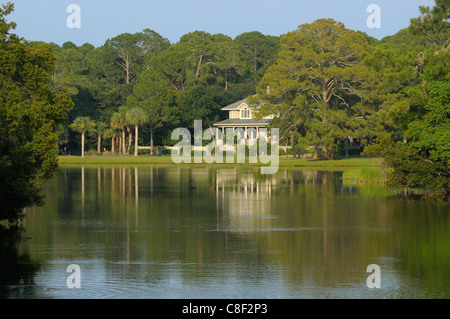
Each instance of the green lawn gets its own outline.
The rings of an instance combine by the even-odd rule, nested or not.
[[[206,165],[204,164],[174,164],[170,155],[156,156],[136,156],[138,157],[128,156],[87,156],[84,158],[77,156],[59,156],[59,162],[61,165],[82,164],[145,164],[174,165]],[[380,163],[380,159],[370,158],[364,158],[360,157],[335,160],[295,159],[291,157],[285,157],[281,156],[279,159],[279,166],[302,167],[332,168],[359,167],[378,167]],[[244,164],[210,164],[213,165],[230,165],[259,166],[263,164],[249,164],[248,161]]]

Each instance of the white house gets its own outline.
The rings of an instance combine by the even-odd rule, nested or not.
[[[254,118],[253,113],[256,107],[250,106],[246,98],[224,107],[221,110],[229,112],[229,118],[219,122],[213,124],[213,126],[222,130],[224,133],[228,127],[233,129],[240,128],[244,129],[245,135],[249,129],[249,138],[254,139],[259,137],[259,129],[268,127],[272,121],[274,117],[273,115],[264,117],[260,119]]]

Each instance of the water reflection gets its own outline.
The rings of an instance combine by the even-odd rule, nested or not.
[[[47,297],[70,298],[184,298],[188,296],[194,298],[279,298],[372,298],[448,297],[450,255],[448,206],[432,202],[402,202],[388,199],[376,192],[362,192],[359,187],[343,185],[340,172],[281,169],[277,175],[260,175],[257,169],[202,167],[103,166],[99,167],[82,166],[78,167],[63,167],[60,177],[47,183],[44,190],[47,198],[45,207],[29,209],[25,222],[26,236],[32,238],[19,244],[20,249],[28,252],[30,261],[41,265],[34,277],[33,286]],[[77,262],[83,271],[82,290],[68,290],[65,285],[65,266]],[[365,284],[367,264],[378,263],[382,270],[382,290],[369,290]]]
[[[23,251],[19,251],[19,243],[27,238],[22,238],[22,231],[19,229],[3,229],[0,225],[0,298],[30,298],[39,297],[40,293],[36,288],[34,278],[40,267],[40,264],[32,262],[28,253]]]

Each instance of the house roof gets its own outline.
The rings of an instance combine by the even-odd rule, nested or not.
[[[237,110],[244,102],[247,106],[248,104],[247,98],[240,100],[222,108],[221,110],[227,111],[236,110]],[[254,96],[256,96],[255,94]]]
[[[256,126],[260,127],[269,125],[272,121],[272,119],[247,119],[231,118],[233,119],[228,119],[212,124],[215,126],[234,126],[238,127],[245,126]]]

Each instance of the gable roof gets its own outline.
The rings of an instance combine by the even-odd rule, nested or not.
[[[245,103],[248,107],[249,105],[247,99],[247,98],[240,100],[222,108],[221,110],[228,111],[236,110],[239,109],[240,106]],[[256,96],[255,94],[254,96]]]
[[[247,102],[247,98],[233,103],[229,105],[222,108],[221,110],[236,110],[244,103],[248,105]]]

